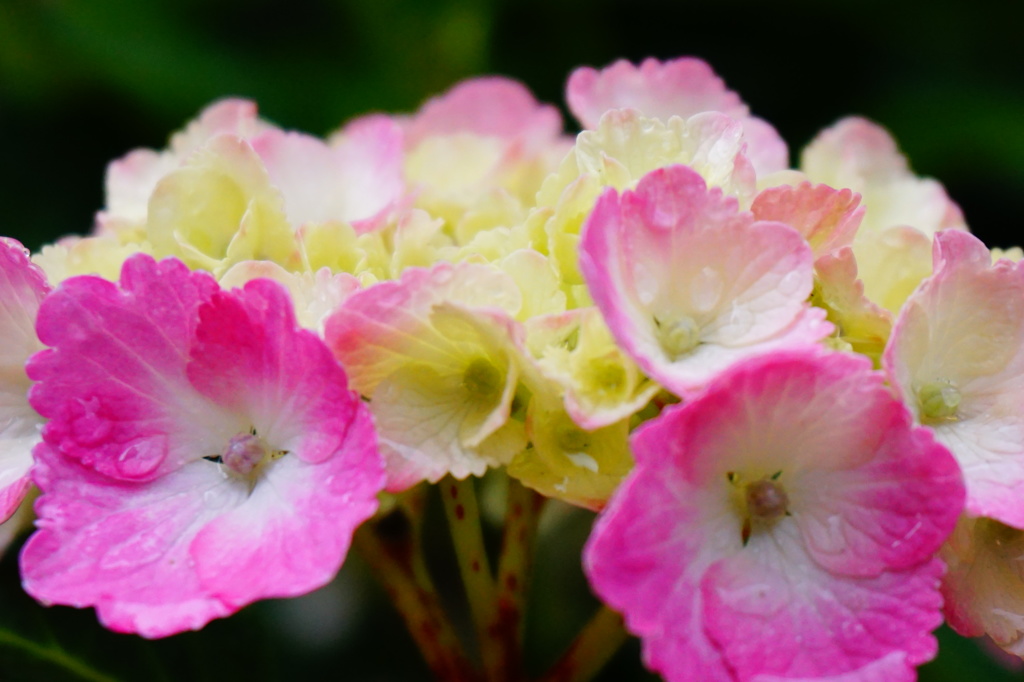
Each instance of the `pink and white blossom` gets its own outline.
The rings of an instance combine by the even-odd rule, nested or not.
[[[709,185],[721,188],[725,194],[737,197],[744,207],[748,207],[756,192],[756,173],[747,155],[740,124],[720,112],[705,112],[685,119],[674,117],[666,121],[647,117],[632,108],[606,111],[594,130],[585,130],[577,136],[575,145],[562,162],[557,174],[547,177],[537,197],[538,205],[554,206],[582,175],[595,178],[599,187],[614,187],[621,190],[634,186],[643,176],[654,170],[676,164],[683,164],[696,170]]]
[[[860,117],[847,117],[821,133],[802,151],[801,168],[812,181],[859,193],[862,199],[863,219],[852,244],[865,294],[870,301],[895,315],[911,293],[931,272],[931,241],[936,232],[946,229],[967,229],[962,213],[938,181],[916,176],[890,134],[881,126]]]
[[[934,179],[917,177],[910,169],[906,157],[901,153],[891,135],[882,127],[863,118],[850,117],[841,120],[818,135],[802,152],[801,168],[811,181],[837,188],[847,188],[860,194],[865,208],[862,231],[875,232],[898,226],[910,226],[929,236],[942,229],[966,229],[961,210],[949,197],[941,184]]]
[[[503,140],[517,148],[517,153],[534,154],[541,153],[562,135],[562,119],[556,107],[539,103],[525,86],[511,79],[493,76],[470,79],[459,83],[443,94],[428,100],[417,113],[405,122],[408,147],[414,147],[428,137],[467,134]]]
[[[580,266],[592,296],[619,345],[653,378],[670,390],[685,397],[702,388],[717,373],[741,359],[788,347],[811,346],[833,331],[823,312],[806,304],[813,286],[812,252],[796,230],[780,223],[755,221],[750,213],[740,212],[736,200],[708,187],[699,174],[686,166],[672,166],[647,174],[633,190],[620,195],[611,189],[601,196],[584,228],[580,246]]]
[[[513,279],[496,268],[472,263],[440,263],[429,269],[409,267],[398,281],[384,281],[352,294],[326,322],[325,340],[349,373],[354,388],[369,399],[387,468],[389,490],[401,491],[423,480],[434,482],[449,474],[457,478],[483,475],[488,467],[505,464],[527,444],[523,424],[509,418],[517,388],[524,349],[524,331],[515,318],[523,298]]]
[[[358,232],[369,231],[381,225],[389,212],[400,208],[405,194],[403,143],[401,129],[386,117],[374,117],[350,125],[328,144],[321,139],[301,133],[270,129],[251,139],[251,144],[266,166],[271,182],[283,194],[286,213],[294,229],[307,223],[336,221],[352,223]]]
[[[584,552],[584,567],[594,589],[607,604],[624,614],[627,628],[642,638],[645,663],[670,681],[839,680],[850,682],[914,680],[914,667],[934,657],[937,645],[930,633],[941,621],[938,585],[943,566],[933,556],[954,525],[963,503],[963,483],[955,460],[923,429],[917,428],[867,360],[847,353],[781,352],[744,362],[718,377],[700,397],[643,425],[630,440],[637,464],[599,518]]]
[[[327,267],[320,268],[314,272],[291,273],[272,261],[242,261],[231,268],[220,278],[219,283],[222,288],[241,288],[248,282],[259,278],[277,281],[286,288],[294,308],[297,323],[302,327],[309,329],[322,336],[327,317],[350,295],[361,288],[357,278],[345,272],[334,273]]]
[[[974,637],[988,635],[998,646],[1017,656],[1024,656],[1024,532],[991,519],[964,515],[940,553],[948,568],[942,583],[944,610],[948,625],[961,635]]]
[[[563,313],[538,316],[526,322],[526,345],[532,356],[538,375],[529,386],[533,394],[554,394],[553,398],[562,403],[564,410],[578,426],[588,430],[595,430],[627,419],[645,406],[661,388],[644,376],[632,359],[617,346],[599,311],[593,307],[571,309]]]
[[[552,172],[571,145],[571,140],[562,134],[561,116],[555,107],[538,102],[522,84],[506,78],[488,77],[468,80],[457,84],[445,93],[429,100],[413,116],[397,118],[405,133],[406,147],[405,172],[419,207],[446,221],[449,231],[460,245],[466,245],[479,232],[493,228],[509,228],[522,222],[544,178]]]
[[[243,138],[250,137],[271,126],[258,118],[256,104],[248,100],[230,98],[211,103],[183,129],[173,135],[166,150],[137,149],[110,163],[106,173],[106,209],[97,215],[97,229],[102,233],[140,227],[146,224],[148,200],[160,179],[180,166],[190,154],[217,135],[227,134]]]
[[[43,304],[37,321],[40,340],[52,347],[33,356],[27,371],[37,382],[30,394],[32,406],[48,419],[31,476],[43,493],[37,502],[38,532],[29,539],[21,558],[25,589],[41,602],[95,607],[103,624],[114,630],[158,637],[200,627],[255,600],[303,594],[331,581],[345,558],[354,529],[375,511],[384,476],[369,414],[347,384],[344,372],[315,334],[298,328],[286,293],[278,283],[256,279],[240,290],[222,291],[208,274],[188,271],[181,262],[138,255],[126,261],[119,285],[92,276],[68,279]]]
[[[1003,260],[993,264],[988,250],[981,241],[966,232],[950,230],[935,235],[934,272],[907,301],[895,323],[883,359],[890,381],[918,420],[933,431],[937,440],[947,446],[962,466],[967,486],[967,510],[973,515],[989,517],[1018,528],[1024,528],[1024,414],[1020,408],[1024,401],[1024,265]]]
[[[782,222],[794,228],[807,240],[816,258],[832,253],[852,244],[864,213],[863,207],[858,206],[861,196],[848,189],[837,190],[825,185],[813,185],[807,181],[794,186],[784,185],[766,189],[758,194],[751,207],[751,211],[757,220]]]
[[[638,110],[646,116],[666,121],[674,115],[685,119],[702,112],[713,111],[724,113],[742,123],[747,153],[759,175],[765,175],[786,169],[788,165],[788,150],[786,144],[772,126],[762,119],[750,116],[749,109],[735,92],[730,91],[705,61],[691,57],[684,57],[664,62],[649,58],[636,65],[622,59],[599,71],[589,67],[578,68],[571,74],[566,87],[566,101],[571,111],[585,128],[594,128],[607,110],[629,108]]]
[[[28,473],[32,463],[31,450],[40,440],[40,430],[44,420],[29,404],[27,395],[31,383],[23,367],[27,359],[43,347],[35,333],[35,322],[40,304],[49,292],[50,287],[43,272],[30,262],[28,251],[16,240],[0,237],[0,337],[3,341],[0,347],[0,523],[14,514],[30,485]],[[7,543],[0,541],[0,548]]]
[[[161,179],[150,197],[145,236],[156,256],[179,258],[190,267],[208,270],[219,275],[235,263],[247,260],[271,260],[293,270],[302,266],[302,255],[293,229],[288,220],[282,194],[272,183],[265,164],[247,140],[231,135],[218,135],[192,154],[181,166]]]

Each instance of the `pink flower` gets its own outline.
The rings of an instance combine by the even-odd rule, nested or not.
[[[807,306],[813,283],[812,252],[796,230],[780,223],[755,221],[751,214],[739,212],[736,200],[706,186],[702,177],[689,167],[673,166],[648,173],[631,192],[605,191],[584,227],[580,248],[580,267],[594,301],[623,350],[632,356],[647,374],[678,395],[693,394],[724,368],[741,359],[785,347],[808,346],[828,335],[833,327],[824,320],[825,311]]]
[[[1018,528],[1024,528],[1024,414],[1020,408],[1024,401],[1024,265],[1003,260],[992,265],[990,251],[974,236],[956,229],[937,233],[934,246],[934,272],[908,299],[895,323],[883,360],[889,380],[918,420],[933,431],[937,440],[947,446],[962,466],[967,485],[967,511],[973,515],[986,516]]]
[[[50,290],[42,271],[29,261],[28,252],[20,243],[12,239],[0,238],[0,335],[3,341],[0,351],[0,522],[13,515],[30,485],[28,473],[32,463],[31,450],[40,440],[40,428],[44,420],[29,405],[27,395],[30,384],[24,365],[29,356],[42,348],[34,329],[36,315],[41,302]],[[0,541],[0,549],[7,542]]]
[[[555,107],[538,103],[528,89],[517,81],[500,77],[482,77],[460,82],[445,93],[426,102],[406,126],[407,141],[410,148],[432,136],[466,133],[500,139],[516,146],[521,153],[536,154],[558,141],[562,130],[561,116]]]
[[[875,233],[891,227],[910,226],[930,236],[940,229],[966,229],[961,210],[949,197],[940,183],[932,179],[918,177],[911,172],[907,160],[900,152],[893,138],[884,128],[863,118],[847,117],[819,133],[802,152],[801,168],[812,181],[838,188],[848,188],[862,195],[862,204],[866,209],[861,232],[867,234]]]
[[[628,629],[642,638],[646,664],[672,681],[767,680],[913,680],[913,667],[933,657],[937,646],[929,632],[941,622],[938,586],[942,563],[931,558],[953,527],[963,502],[963,484],[956,463],[926,430],[913,427],[908,413],[891,395],[866,359],[846,354],[781,352],[743,363],[718,378],[699,399],[665,412],[632,437],[636,466],[598,520],[584,553],[585,569],[598,596],[624,614]]]
[[[772,126],[762,119],[750,116],[748,108],[736,93],[728,89],[706,62],[690,56],[663,62],[649,57],[637,66],[622,59],[599,71],[589,67],[578,68],[571,74],[566,87],[566,100],[571,111],[585,128],[595,128],[603,114],[610,109],[630,108],[638,110],[647,117],[666,121],[673,116],[685,118],[707,111],[722,112],[742,123],[748,156],[760,176],[786,169],[788,165],[788,147]]]
[[[188,271],[181,262],[138,255],[126,261],[119,285],[93,277],[70,278],[43,303],[37,324],[41,340],[52,348],[32,357],[28,374],[37,381],[30,394],[31,405],[49,419],[32,474],[40,490],[38,530],[21,554],[25,589],[42,602],[96,607],[101,620],[111,629],[158,637],[198,628],[259,598],[299,595],[329,582],[344,560],[355,527],[373,513],[384,476],[369,415],[347,385],[344,372],[314,333],[298,329],[284,288],[268,280],[253,280],[244,289],[222,292],[208,274]]]
[[[101,233],[127,225],[144,225],[147,217],[147,205],[150,197],[161,178],[178,168],[191,154],[217,135],[228,134],[246,139],[271,126],[258,118],[256,103],[241,99],[223,99],[209,105],[183,129],[172,136],[167,149],[160,152],[149,149],[137,149],[110,163],[105,174],[106,209],[97,215],[97,228]]]
[[[251,139],[252,146],[265,164],[272,184],[281,191],[289,223],[297,228],[308,223],[336,221],[352,223],[358,232],[370,231],[381,225],[390,211],[403,207],[404,192],[402,132],[391,120],[379,116],[366,119],[347,127],[329,145],[318,138],[301,133],[270,129]]]
[[[523,423],[509,419],[525,352],[523,329],[513,316],[522,306],[522,296],[512,277],[495,268],[475,263],[439,263],[430,269],[408,268],[399,280],[381,282],[353,294],[325,321],[326,342],[351,375],[353,387],[369,399],[387,469],[389,491],[402,491],[424,480],[436,482],[449,473],[458,479],[483,475],[488,468],[506,464],[527,444]]]
[[[446,92],[427,101],[414,115],[398,119],[405,133],[406,150],[405,167],[406,177],[416,197],[417,206],[446,221],[446,230],[461,245],[467,245],[477,233],[495,227],[510,227],[522,222],[544,179],[557,169],[558,163],[571,147],[571,138],[562,135],[561,115],[555,107],[539,103],[525,86],[501,76],[470,79],[457,84]]]
[[[863,207],[859,207],[860,196],[849,189],[838,190],[825,185],[813,185],[807,181],[795,186],[785,185],[769,188],[759,193],[751,206],[751,211],[757,220],[776,221],[792,226],[808,241],[816,258],[834,253],[852,243],[864,213]]]
[[[989,635],[992,643],[1017,656],[1024,656],[1024,532],[988,518],[963,515],[952,535],[943,547],[940,555],[948,567],[942,586],[946,619],[950,627],[962,635],[974,637]]]

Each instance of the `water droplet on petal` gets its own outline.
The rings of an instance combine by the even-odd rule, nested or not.
[[[162,462],[166,453],[166,446],[163,438],[152,438],[131,444],[122,451],[117,459],[116,468],[119,473],[127,478],[143,478],[152,473]]]
[[[724,287],[724,282],[720,272],[711,267],[704,267],[693,280],[691,291],[691,301],[695,311],[699,313],[706,313],[716,307],[720,300]]]
[[[789,272],[781,279],[776,288],[779,293],[787,297],[790,297],[798,293],[802,287],[806,286],[807,280],[807,276],[804,271],[797,270]]]

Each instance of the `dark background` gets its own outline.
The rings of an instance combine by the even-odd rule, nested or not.
[[[866,115],[891,129],[917,172],[939,178],[962,206],[973,230],[995,246],[1023,241],[1015,204],[1024,184],[1024,46],[1021,9],[990,9],[987,3],[819,2],[603,0],[392,0],[318,2],[314,0],[0,0],[0,200],[3,230],[34,247],[61,234],[86,231],[101,203],[104,165],[136,146],[163,147],[169,134],[218,96],[239,95],[257,99],[263,115],[283,126],[324,135],[352,115],[371,110],[409,111],[462,77],[496,72],[523,80],[543,100],[560,104],[565,77],[577,65],[602,66],[619,57],[700,55],[798,150],[820,129],[851,113]]]
[[[521,79],[542,100],[560,104],[564,80],[576,65],[602,66],[616,59],[694,55],[705,58],[758,115],[772,122],[791,145],[793,159],[818,130],[851,113],[867,116],[890,128],[918,173],[937,177],[963,209],[971,228],[991,245],[1008,246],[1024,242],[1017,201],[1024,191],[1024,13],[981,2],[701,2],[638,0],[381,0],[320,2],[305,0],[0,0],[0,233],[17,237],[33,249],[63,234],[86,232],[103,201],[102,184],[105,164],[136,146],[162,148],[170,134],[215,98],[233,94],[257,99],[263,115],[282,126],[325,135],[350,116],[372,110],[412,111],[425,99],[464,77],[493,72]],[[203,631],[155,643],[105,633],[90,612],[35,607],[18,591],[13,550],[0,566],[0,680],[119,679],[284,679],[415,680],[426,678],[407,637],[357,560],[348,563],[339,582],[305,601],[262,603]],[[545,541],[531,623],[535,666],[549,662],[592,606],[579,575],[578,554],[590,518],[573,513]],[[941,659],[922,670],[922,681],[1018,679],[992,666],[974,645],[943,631]],[[602,680],[645,679],[632,642]],[[108,677],[97,677],[60,661],[60,654]],[[444,533],[438,533],[439,556],[444,556]]]

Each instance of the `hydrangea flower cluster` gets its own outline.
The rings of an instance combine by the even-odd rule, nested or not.
[[[644,663],[671,681],[908,680],[937,652],[933,631],[944,618],[963,635],[988,634],[1006,650],[1024,656],[1024,272],[1019,252],[994,253],[973,236],[939,182],[914,176],[887,131],[863,118],[846,118],[817,135],[792,169],[784,140],[697,58],[577,69],[568,80],[566,99],[583,132],[566,137],[560,114],[513,81],[496,77],[465,81],[406,116],[371,115],[351,121],[325,139],[282,129],[258,117],[253,102],[231,99],[212,104],[159,151],[136,150],[108,166],[105,205],[89,237],[67,237],[31,256],[13,240],[0,241],[0,302],[4,335],[0,513],[10,518],[34,484],[36,525],[20,556],[25,589],[42,603],[94,607],[107,628],[156,638],[196,628],[258,599],[303,594],[333,579],[357,534],[431,484],[443,483],[454,527],[477,510],[466,482],[498,469],[511,478],[509,522],[529,525],[513,495],[551,498],[600,512],[582,559],[592,589],[642,641]],[[496,612],[509,613],[516,596],[496,582],[471,536],[459,540],[486,680],[514,679],[487,641]],[[473,663],[424,650],[437,674],[474,679]],[[433,605],[394,589],[399,608],[432,614]],[[503,550],[498,573],[529,563]]]

